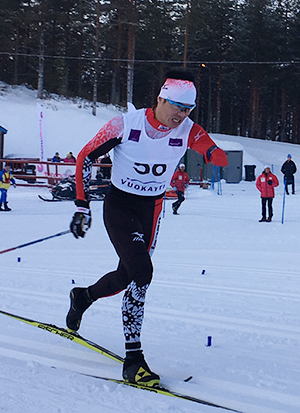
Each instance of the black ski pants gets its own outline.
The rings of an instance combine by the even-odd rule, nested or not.
[[[184,194],[182,191],[176,191],[177,195],[177,201],[173,203],[173,206],[176,211],[177,211],[182,203],[185,199]]]
[[[268,206],[268,213],[269,218],[272,218],[273,214],[273,209],[272,205],[273,199],[272,197],[263,197],[261,198],[262,202],[262,217],[265,218],[266,218],[266,214],[267,204]]]
[[[286,177],[284,178],[285,188],[287,194],[289,194],[288,189],[288,185],[292,185],[292,192],[294,195],[295,191],[295,187],[294,176],[292,175],[293,176],[288,178]]]
[[[130,283],[134,280],[138,288],[151,283],[153,269],[151,259],[151,255],[154,250],[158,233],[161,209],[162,209],[163,195],[159,196],[142,196],[126,193],[113,186],[107,194],[104,201],[104,222],[111,241],[120,259],[116,270],[106,274],[93,285],[89,287],[90,296],[95,300],[99,298],[116,294],[127,288]]]

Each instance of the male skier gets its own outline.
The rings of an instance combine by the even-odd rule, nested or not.
[[[206,162],[211,162],[218,166],[226,166],[228,162],[225,152],[217,147],[203,128],[188,117],[196,105],[196,89],[192,75],[187,72],[169,72],[161,89],[154,108],[136,110],[113,118],[104,125],[90,142],[85,145],[77,157],[76,172],[76,188],[77,198],[75,202],[77,208],[71,223],[71,230],[75,237],[84,237],[91,224],[91,212],[89,203],[88,184],[91,177],[92,165],[96,159],[114,149],[111,182],[111,188],[104,199],[104,222],[111,241],[119,257],[119,264],[117,269],[104,275],[94,284],[86,288],[74,288],[70,293],[71,304],[66,320],[69,330],[78,331],[84,311],[97,299],[110,296],[125,290],[122,303],[122,315],[126,354],[123,369],[123,378],[128,381],[150,386],[159,385],[159,376],[151,371],[143,356],[140,338],[143,320],[146,292],[152,278],[153,269],[151,259],[156,243],[164,194],[169,184],[176,166],[188,147],[202,154]]]

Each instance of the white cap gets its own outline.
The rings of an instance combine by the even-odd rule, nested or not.
[[[185,168],[185,164],[184,163],[180,163],[179,166],[180,169],[182,167]]]
[[[167,78],[160,91],[159,97],[172,100],[176,102],[182,103],[190,105],[194,105],[196,101],[197,93],[195,85],[192,81],[177,79]]]
[[[268,168],[271,170],[271,166],[267,164],[264,166],[264,171],[267,167]]]

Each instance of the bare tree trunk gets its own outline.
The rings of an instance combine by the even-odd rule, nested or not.
[[[134,71],[135,47],[137,17],[136,0],[130,0],[130,3],[128,19],[129,23],[128,32],[128,52],[127,75],[127,101],[132,103],[133,97],[133,93]]]
[[[18,72],[19,58],[18,54],[19,44],[19,29],[17,29],[16,44],[15,48],[14,63],[14,73],[13,82],[15,85],[18,84]]]
[[[221,67],[219,67],[218,72],[217,88],[216,105],[216,114],[215,131],[216,133],[220,133],[220,123],[221,105],[221,94],[222,82],[222,78]]]
[[[208,119],[207,124],[207,132],[211,133],[212,117],[212,86],[211,69],[209,68],[208,67],[209,71],[209,85],[208,102],[208,113],[207,115]]]
[[[300,139],[299,132],[299,103],[294,101],[293,108],[292,128],[292,143],[299,144]]]
[[[131,29],[134,26],[130,25],[129,28],[128,48],[128,52],[127,73],[127,102],[131,102],[132,104],[133,96],[133,92],[134,72],[134,59],[135,39],[135,35]]]
[[[120,19],[120,15],[118,15],[118,31],[117,46],[116,59],[117,59],[114,65],[114,70],[112,79],[111,94],[111,102],[115,104],[120,104],[120,61],[121,57],[122,37],[122,25]]]
[[[260,136],[260,124],[259,120],[260,104],[260,73],[256,69],[252,81],[251,93],[250,102],[250,126],[249,130],[250,134],[250,137],[255,137],[259,138]]]
[[[280,141],[283,142],[285,141],[286,129],[286,91],[284,86],[282,86],[282,91],[281,96],[282,94],[281,105],[281,114],[280,133]]]
[[[98,59],[99,49],[99,26],[100,8],[100,4],[99,0],[97,2],[97,13],[96,30],[95,51],[95,58],[94,71],[93,92],[93,104],[92,113],[95,117],[96,116],[97,106],[97,97],[98,79],[99,63]]]
[[[57,63],[57,69],[60,75],[60,79],[59,94],[64,95],[62,96],[67,96],[68,90],[68,69],[65,57],[61,59],[59,59]],[[64,49],[63,55],[66,55],[65,51]]]
[[[189,19],[190,5],[190,1],[188,1],[187,4],[186,14],[185,25],[185,29],[184,46],[183,62],[183,66],[185,70],[186,68],[187,55],[188,43],[188,25]]]
[[[83,45],[81,40],[80,44],[78,56],[78,63],[77,61],[78,69],[78,96],[81,96],[82,94],[82,69],[83,63],[82,65],[83,60],[81,58],[83,54]]]
[[[273,107],[271,121],[271,139],[272,141],[276,141],[276,136],[277,126],[276,128],[277,122],[277,100],[276,102],[277,96],[276,89],[274,90]]]
[[[97,113],[97,97],[98,79],[98,68],[99,66],[98,59],[96,58],[94,66],[94,70],[93,89],[93,96],[92,113],[95,117]]]
[[[38,99],[43,99],[44,79],[44,32],[42,28],[41,27],[40,46],[39,64],[38,75],[38,91],[37,95]]]
[[[201,67],[199,64],[199,67],[197,71],[196,72],[195,81],[195,85],[197,90],[196,107],[194,110],[195,111],[194,118],[195,123],[200,124],[199,119],[200,101],[200,97],[201,79]]]

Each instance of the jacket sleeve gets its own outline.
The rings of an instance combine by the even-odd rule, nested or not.
[[[261,176],[259,176],[256,181],[256,185],[257,189],[261,192],[262,189],[261,184]]]
[[[82,149],[77,156],[75,179],[76,179],[76,199],[75,204],[78,206],[89,207],[89,197],[88,188],[91,177],[93,161],[99,157],[109,152],[112,148],[121,143],[122,135],[124,129],[123,118],[122,116],[117,116],[106,123],[99,131]]]
[[[215,165],[220,166],[224,166],[224,167],[228,165],[227,157],[224,151],[218,147],[205,130],[198,124],[194,123],[189,136],[188,147],[203,155],[205,163],[211,162]]]
[[[175,172],[174,173],[171,180],[170,184],[172,187],[176,186],[176,182],[177,176],[178,175],[177,171]]]
[[[279,186],[279,182],[277,176],[273,174],[272,177],[272,186],[275,187]]]

